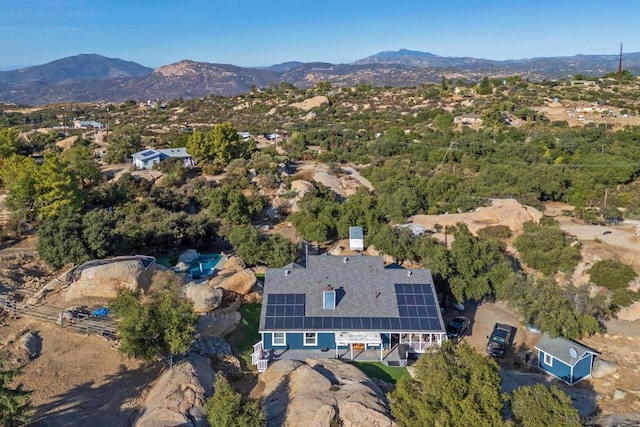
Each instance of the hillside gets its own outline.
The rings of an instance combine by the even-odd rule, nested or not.
[[[571,75],[600,76],[618,69],[618,55],[583,55],[498,61],[466,57],[443,57],[431,53],[402,49],[379,53],[349,64],[336,64],[315,62],[305,63],[293,61],[262,68],[251,68],[232,65],[197,62],[187,60],[160,67],[154,71],[135,63],[96,55],[81,55],[62,59],[38,66],[0,73],[0,102],[33,105],[41,105],[60,102],[81,102],[161,99],[194,98],[215,95],[232,96],[248,92],[251,87],[264,88],[285,82],[302,89],[310,87],[320,82],[328,82],[337,87],[347,87],[365,83],[376,86],[417,86],[421,84],[439,82],[443,77],[456,80],[477,81],[486,76],[500,78],[515,75],[534,81],[553,80]],[[624,68],[635,74],[640,73],[640,53],[629,53],[624,55]]]
[[[40,82],[51,82],[85,80],[97,80],[120,79],[142,77],[151,73],[152,69],[130,61],[126,61],[116,58],[109,58],[95,54],[83,54],[60,59],[41,65],[10,71],[0,72],[0,84],[24,84]]]

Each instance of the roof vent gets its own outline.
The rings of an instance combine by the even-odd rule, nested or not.
[[[344,257],[343,259],[343,263],[347,263],[349,259],[347,258],[349,257]]]
[[[408,271],[407,272],[407,277],[411,277],[413,272],[410,270]]]
[[[291,271],[292,270],[287,270],[289,269],[285,270],[285,276],[286,276],[290,275]]]

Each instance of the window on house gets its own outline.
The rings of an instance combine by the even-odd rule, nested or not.
[[[274,332],[273,335],[273,340],[272,344],[275,346],[282,346],[286,345],[286,333],[284,332]]]
[[[552,366],[553,364],[553,359],[551,355],[546,353],[544,353],[544,363],[549,366]]]
[[[305,333],[304,340],[304,345],[307,346],[316,346],[317,344],[317,333]]]
[[[323,291],[323,308],[326,310],[331,310],[335,309],[336,304],[336,294],[334,290],[330,290],[332,291]]]

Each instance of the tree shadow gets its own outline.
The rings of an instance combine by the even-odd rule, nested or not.
[[[265,410],[266,416],[266,423],[267,427],[271,427],[282,426],[286,417],[290,397],[289,396],[289,375],[285,376],[274,390],[262,399],[262,404]]]
[[[157,379],[161,372],[163,365],[159,363],[149,363],[137,369],[125,369],[124,364],[120,366],[118,373],[108,376],[104,384],[95,385],[93,381],[78,385],[64,393],[59,395],[51,402],[36,407],[34,419],[30,425],[36,427],[49,427],[87,425],[94,427],[124,427],[132,425],[137,413],[137,408],[134,404],[148,386]]]

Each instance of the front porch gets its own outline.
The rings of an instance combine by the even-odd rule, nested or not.
[[[406,366],[408,359],[415,359],[421,354],[439,348],[446,337],[444,333],[411,334],[356,332],[340,332],[335,334],[335,348],[323,348],[305,349],[285,347],[276,347],[269,349],[264,349],[262,340],[254,346],[254,352],[252,356],[252,363],[258,367],[258,372],[263,372],[271,362],[278,360],[298,360],[303,361],[307,359],[336,359],[363,362],[379,362],[392,367]]]

